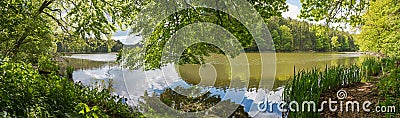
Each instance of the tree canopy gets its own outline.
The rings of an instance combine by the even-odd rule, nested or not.
[[[134,34],[138,34],[143,33],[142,27],[134,22],[148,19],[135,18],[136,15],[146,8],[146,5],[161,1],[150,1],[146,0],[142,1],[130,0],[90,0],[86,1],[76,0],[8,0],[0,2],[0,14],[1,27],[0,37],[1,57],[7,57],[16,60],[35,62],[40,55],[50,55],[56,52],[56,42],[67,43],[71,45],[83,45],[86,40],[92,39],[103,40],[110,39],[112,34],[117,30],[131,28]],[[217,24],[227,29],[238,38],[242,46],[247,47],[251,45],[253,40],[247,29],[234,18],[228,14],[222,11],[203,7],[190,6],[190,8],[182,10],[174,14],[163,20],[163,25],[157,25],[152,37],[146,37],[142,43],[145,44],[147,53],[151,55],[145,58],[149,63],[158,62],[158,55],[156,50],[163,46],[167,40],[177,31],[186,25],[198,22],[207,22]],[[269,18],[273,16],[280,16],[282,12],[287,11],[288,7],[285,0],[248,0],[247,2],[264,18]],[[202,46],[194,46],[189,48],[195,51],[185,53],[184,57],[192,57],[195,55],[207,55],[210,51],[214,52],[209,44],[197,44]],[[202,58],[186,58],[184,62],[193,63],[201,62]],[[215,6],[222,8],[226,7],[223,1],[216,1]],[[180,6],[185,5],[191,5],[186,2],[179,2],[175,2]],[[155,65],[152,69],[160,66]],[[240,7],[241,3],[235,6]]]
[[[325,20],[325,24],[326,22],[329,26],[330,23],[349,23],[353,25],[354,26],[361,24],[362,24],[362,18],[361,18],[363,14],[368,8],[370,0],[300,0],[302,4],[302,7],[300,17],[311,21],[320,21]]]
[[[154,69],[162,67],[161,58],[165,45],[174,34],[185,26],[201,22],[206,22],[216,24],[226,29],[238,39],[241,46],[248,47],[252,45],[254,39],[246,27],[237,19],[230,14],[224,12],[223,10],[228,8],[229,3],[225,1],[215,1],[215,3],[205,3],[208,5],[220,8],[220,10],[196,6],[186,2],[178,1],[175,3],[163,3],[164,5],[169,4],[177,4],[167,8],[172,9],[179,9],[180,6],[188,6],[188,7],[170,15],[157,24],[152,33],[148,37],[144,36],[144,40],[140,43],[144,44],[144,48],[127,51],[127,55],[125,60],[128,65],[135,65],[131,68],[141,67],[145,64],[146,70],[150,69]],[[259,14],[262,18],[267,19],[273,16],[281,16],[281,13],[287,10],[286,0],[247,0],[250,4]],[[222,53],[217,47],[206,43],[199,43],[189,47],[184,51],[180,62],[185,63],[196,63],[198,64],[204,62],[203,57],[208,56],[210,52],[217,53]],[[139,24],[139,23],[132,27],[132,33],[142,35],[147,32],[148,23]],[[157,21],[159,17],[153,18],[141,17],[136,19],[138,22],[143,21]],[[233,10],[243,10],[241,8],[246,5],[238,4],[234,4],[236,5]],[[152,13],[157,12],[162,12],[159,14],[164,14],[161,9],[160,11],[152,11]],[[147,55],[139,55],[144,53]],[[202,28],[206,30],[208,28]],[[262,32],[265,34],[268,32]],[[234,54],[230,56],[236,55]]]
[[[398,56],[400,48],[399,41],[400,36],[399,31],[400,22],[399,21],[400,13],[399,0],[378,0],[380,1],[372,0],[373,1],[367,0],[301,0],[302,4],[302,8],[300,17],[303,18],[315,21],[325,20],[327,24],[332,23],[350,23],[354,27],[361,27],[361,33],[357,35],[357,41],[360,46],[360,50],[365,51],[370,51],[385,54],[388,56]]]
[[[388,56],[400,56],[400,5],[397,0],[381,0],[379,1],[372,2],[368,12],[363,16],[365,23],[362,27],[362,31],[357,37],[358,41],[360,44],[360,49],[364,51],[369,51],[381,53],[385,54]]]
[[[0,50],[1,48],[0,56],[7,57],[17,60],[25,60],[34,62],[39,55],[48,55],[54,52],[55,42],[62,40],[70,40],[70,42],[76,42],[91,37],[97,39],[109,39],[113,32],[114,32],[119,28],[125,28],[131,24],[133,16],[139,11],[139,9],[144,2],[129,0],[113,1],[115,0],[88,0],[84,1],[80,0],[5,0],[0,2],[0,21],[3,21],[0,25]]]

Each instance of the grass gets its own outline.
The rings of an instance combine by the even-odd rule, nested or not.
[[[296,101],[301,104],[304,101],[313,101],[318,104],[320,97],[321,93],[327,90],[335,88],[340,87],[346,86],[350,84],[360,82],[362,77],[361,68],[355,65],[353,65],[349,67],[340,66],[336,66],[330,67],[326,66],[325,70],[321,71],[321,70],[315,68],[309,71],[303,70],[298,72],[294,75],[290,84],[289,83],[284,92],[284,99],[287,101]],[[289,117],[318,117],[320,116],[318,112],[310,111],[311,112],[299,110],[301,111],[291,111]]]

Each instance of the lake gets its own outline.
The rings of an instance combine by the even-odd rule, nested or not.
[[[235,111],[224,110],[229,112],[234,111],[239,114],[249,114],[256,117],[264,117],[268,116],[277,117],[281,117],[282,113],[277,110],[266,112],[258,112],[257,105],[267,95],[271,101],[281,101],[282,93],[284,89],[284,85],[288,82],[290,77],[297,71],[304,69],[318,68],[323,69],[327,66],[360,64],[367,56],[359,53],[276,53],[276,76],[273,78],[264,76],[260,76],[261,74],[259,55],[255,53],[248,53],[239,55],[238,57],[247,56],[248,65],[235,64],[229,65],[228,58],[222,55],[213,54],[205,59],[208,65],[168,65],[161,70],[141,71],[143,70],[128,70],[123,68],[119,65],[114,63],[117,54],[112,54],[75,54],[67,57],[61,65],[65,67],[68,65],[74,67],[73,78],[75,82],[80,82],[85,85],[97,87],[101,89],[110,87],[115,95],[124,96],[130,99],[126,102],[132,106],[141,107],[149,107],[147,105],[151,105],[150,107],[168,107],[185,111],[197,111],[200,109],[207,109],[214,106],[222,101],[229,101],[229,103],[240,107]],[[248,76],[250,80],[246,80],[243,76],[230,76],[241,72],[232,72],[230,68],[243,68],[248,67],[250,72]],[[273,87],[268,89],[260,87],[260,80],[264,79],[274,82]],[[164,105],[160,106],[150,104],[158,101],[154,99],[160,99]],[[238,79],[239,87],[231,84]],[[193,108],[193,104],[197,104],[197,108]],[[278,106],[271,105],[275,108]]]

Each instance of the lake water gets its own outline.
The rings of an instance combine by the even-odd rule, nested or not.
[[[269,112],[259,112],[257,106],[267,95],[271,101],[281,101],[282,93],[284,89],[284,85],[288,82],[288,78],[293,75],[294,71],[298,71],[302,69],[308,69],[317,68],[324,69],[326,66],[359,64],[367,56],[357,53],[276,53],[276,75],[274,78],[262,76],[260,66],[259,55],[255,53],[246,53],[238,56],[247,56],[248,61],[249,75],[249,80],[244,79],[240,76],[231,77],[232,73],[235,74],[241,72],[232,72],[230,68],[244,68],[243,65],[237,64],[228,65],[228,59],[224,56],[215,54],[205,59],[210,65],[180,65],[182,66],[170,65],[166,66],[163,70],[154,70],[148,71],[123,69],[120,65],[114,63],[117,54],[80,54],[69,56],[62,65],[64,66],[68,65],[74,67],[73,78],[75,82],[81,82],[86,85],[102,88],[108,87],[112,89],[114,94],[129,98],[128,104],[138,107],[157,107],[158,109],[171,108],[187,111],[196,111],[199,109],[207,109],[223,101],[227,101],[240,109],[234,110],[224,109],[228,112],[235,111],[235,114],[248,114],[252,116],[259,117],[271,116],[274,117],[281,117],[282,113],[277,110],[273,110]],[[260,81],[264,79],[274,81],[273,87],[268,89],[260,87]],[[231,83],[236,80],[231,79],[236,77],[240,86],[236,86]],[[160,102],[154,99],[160,99],[164,105],[156,106]],[[202,108],[193,109],[193,103]],[[241,86],[240,82],[248,86]],[[278,107],[273,105],[272,107]],[[153,111],[157,112],[157,109]]]

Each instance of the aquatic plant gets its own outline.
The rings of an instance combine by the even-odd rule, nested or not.
[[[369,80],[369,77],[372,76],[378,76],[381,71],[382,67],[383,67],[381,63],[380,63],[378,59],[374,58],[367,58],[367,59],[363,61],[362,66],[363,72],[365,73],[363,73],[366,80]]]
[[[320,96],[322,92],[339,87],[346,86],[350,84],[360,82],[361,80],[361,69],[357,65],[353,65],[349,67],[340,66],[326,67],[324,71],[316,68],[308,71],[302,70],[294,74],[295,75],[291,78],[291,82],[286,86],[284,93],[284,97],[285,101],[296,101],[301,104],[304,101],[314,101],[315,103],[319,103]],[[301,111],[290,111],[289,114],[290,117],[320,117],[319,113],[315,111],[305,111],[299,110]],[[308,109],[307,107],[304,109]]]

